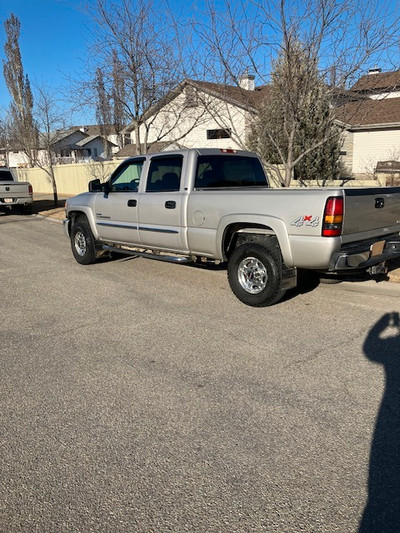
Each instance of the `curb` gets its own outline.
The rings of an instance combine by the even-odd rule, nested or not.
[[[63,222],[63,220],[58,218],[53,217],[49,215],[44,215],[40,213],[37,214],[33,216],[43,219],[48,220],[51,222],[57,223],[58,224],[62,224]]]
[[[395,269],[397,270],[394,270],[388,274],[389,280],[390,281],[400,283],[400,269]]]

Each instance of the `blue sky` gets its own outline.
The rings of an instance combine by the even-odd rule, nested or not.
[[[21,27],[20,46],[24,70],[29,77],[32,84],[44,84],[55,89],[68,85],[67,78],[70,76],[76,79],[84,67],[88,44],[90,40],[90,20],[84,11],[81,0],[17,0],[0,0],[0,57],[4,60],[4,45],[5,39],[4,22],[12,12],[20,19]],[[9,97],[2,73],[1,65],[0,86],[0,114],[8,106]]]
[[[61,96],[65,93],[70,85],[68,78],[79,80],[85,76],[85,67],[91,40],[91,30],[92,20],[85,10],[85,5],[91,0],[0,0],[0,59],[4,60],[4,44],[6,39],[4,27],[4,21],[13,13],[18,17],[21,23],[21,33],[19,41],[24,71],[29,77],[32,86],[45,84],[46,87],[58,90]],[[0,116],[2,116],[9,104],[10,99],[3,75],[3,68],[1,60],[0,83]],[[179,14],[183,11],[188,12],[189,3],[181,0],[169,0],[169,5]],[[94,117],[89,114],[85,115],[83,111],[79,111],[71,120],[75,123],[93,123]]]
[[[91,40],[91,28],[92,22],[83,5],[91,0],[0,0],[0,59],[4,59],[4,45],[5,39],[4,22],[12,12],[20,19],[21,27],[20,46],[24,70],[28,75],[32,85],[45,85],[59,91],[58,95],[62,98],[70,85],[68,77],[76,81],[84,78]],[[204,0],[166,0],[176,15],[203,17]],[[2,116],[9,103],[9,97],[3,76],[1,63],[0,80],[0,116]],[[80,112],[71,120],[76,124],[90,123],[94,121],[94,117]],[[379,66],[388,69],[399,68],[398,49],[390,65],[378,60]],[[397,17],[399,12],[399,0],[389,0],[385,5],[390,6]],[[222,10],[229,4],[224,0],[215,0],[216,8]],[[237,0],[231,0],[230,5],[240,4]],[[372,61],[366,68],[376,65]],[[247,15],[250,16],[250,11],[246,9]],[[263,82],[256,79],[256,83]]]

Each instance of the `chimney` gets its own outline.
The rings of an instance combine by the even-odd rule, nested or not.
[[[250,74],[246,71],[244,74],[239,77],[239,85],[242,89],[252,91],[256,90],[255,89],[255,84],[254,79],[255,81],[255,76]]]
[[[373,67],[375,68],[370,68],[368,72],[369,75],[378,74],[382,72],[382,69],[377,67]]]

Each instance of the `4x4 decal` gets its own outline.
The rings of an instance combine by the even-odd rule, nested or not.
[[[318,216],[307,215],[303,215],[292,221],[291,225],[293,226],[300,227],[304,225],[313,227],[317,227],[319,224],[319,220],[320,220]]]

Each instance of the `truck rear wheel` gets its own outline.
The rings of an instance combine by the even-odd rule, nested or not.
[[[71,246],[73,254],[77,262],[83,265],[87,265],[95,262],[96,258],[95,241],[89,225],[87,221],[80,218],[73,225],[71,233]]]
[[[285,290],[281,289],[282,273],[282,260],[278,249],[273,246],[269,247],[251,243],[246,243],[235,249],[228,262],[228,278],[231,289],[238,299],[247,305],[256,307],[269,306],[275,304],[283,297]]]

